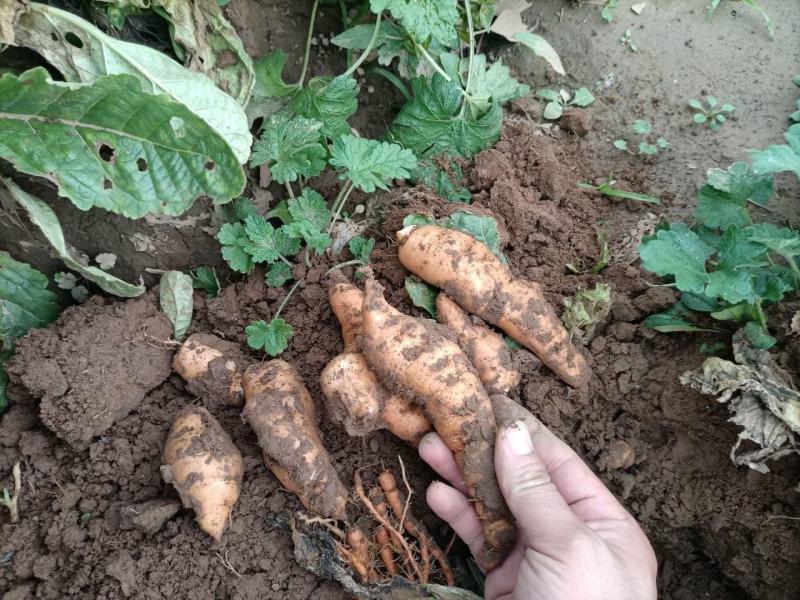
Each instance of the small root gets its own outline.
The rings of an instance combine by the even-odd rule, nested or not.
[[[17,523],[19,520],[19,510],[18,505],[21,488],[21,471],[20,462],[16,461],[12,469],[12,474],[14,482],[14,487],[13,494],[9,496],[9,491],[5,488],[3,488],[3,496],[0,500],[0,504],[6,507],[10,514],[10,523]]]
[[[242,575],[232,566],[228,557],[229,552],[230,551],[226,550],[224,556],[218,552],[214,554],[220,559],[223,566],[230,571],[236,576],[241,579]]]
[[[330,533],[341,540],[345,540],[346,534],[334,524],[336,523],[334,519],[319,517],[309,517],[301,512],[296,513],[296,515],[305,525],[311,526],[317,524],[322,526]]]

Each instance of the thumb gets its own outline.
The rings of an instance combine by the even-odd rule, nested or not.
[[[498,435],[495,450],[495,464],[500,489],[528,545],[544,552],[555,550],[567,545],[583,525],[570,508],[552,481],[548,472],[537,454],[531,437],[523,422],[515,421],[503,428]]]

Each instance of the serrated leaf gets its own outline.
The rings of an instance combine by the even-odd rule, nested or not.
[[[747,340],[754,348],[766,350],[772,348],[778,341],[773,337],[755,321],[751,321],[746,323],[743,329],[744,335]]]
[[[15,260],[6,251],[0,251],[0,350],[11,347],[14,339],[23,335],[30,329],[43,327],[56,319],[60,311],[56,295],[47,289],[48,281],[44,275],[26,264]]]
[[[330,165],[343,170],[338,177],[344,180],[349,179],[357,188],[369,193],[374,192],[377,187],[386,190],[393,179],[409,177],[411,171],[416,167],[417,161],[412,151],[403,149],[400,145],[357,137],[350,134],[346,134],[335,140],[331,152]]]
[[[31,3],[30,10],[20,16],[15,32],[14,44],[31,48],[43,56],[70,82],[94,82],[103,76],[125,74],[138,79],[142,91],[147,94],[162,95],[185,107],[181,112],[189,112],[196,118],[190,119],[176,112],[174,116],[185,119],[187,137],[196,138],[193,130],[197,121],[202,120],[230,146],[239,164],[246,162],[252,141],[246,116],[241,106],[230,96],[218,88],[206,75],[189,70],[160,52],[145,45],[125,42],[108,36],[84,19],[63,10],[37,3]],[[138,119],[146,118],[150,124],[159,123],[164,127],[169,119],[163,120],[162,110],[148,115],[147,106],[137,104],[135,108],[143,112]],[[126,102],[122,96],[116,103],[119,113],[115,125],[127,123],[124,115]],[[52,99],[57,105],[51,112],[56,114],[63,110],[68,98]],[[207,142],[198,146],[212,148]]]
[[[321,132],[329,138],[333,139],[350,131],[347,119],[356,112],[357,106],[358,85],[353,77],[342,75],[332,79],[319,77],[311,79],[305,88],[299,91],[291,98],[288,107],[293,114],[322,122]]]
[[[698,201],[695,216],[708,227],[724,229],[732,225],[743,226],[750,222],[750,217],[746,207],[746,199],[742,200],[731,194],[716,189],[709,185],[703,185],[698,193]]]
[[[266,275],[265,280],[266,284],[271,287],[280,287],[293,278],[293,272],[290,266],[282,262],[276,262],[271,265],[269,270]]]
[[[513,37],[513,41],[517,41],[531,50],[536,55],[548,62],[555,72],[561,75],[566,75],[559,56],[553,47],[542,37],[527,31],[516,33]]]
[[[425,44],[431,39],[446,47],[453,47],[457,45],[456,25],[459,20],[459,14],[456,0],[370,0],[370,9],[376,14],[387,9],[394,19],[398,20],[403,28],[412,35],[418,43]]]
[[[772,176],[755,173],[748,163],[738,162],[730,166],[727,171],[715,168],[707,170],[707,184],[740,200],[751,200],[758,204],[766,204],[774,192]]]
[[[404,287],[414,305],[426,311],[434,318],[436,317],[436,299],[438,295],[438,290],[432,286],[424,282],[415,276],[406,277]]]
[[[530,92],[530,87],[520,83],[512,76],[508,67],[497,61],[487,65],[487,57],[482,54],[478,54],[473,57],[472,66],[472,78],[469,77],[469,66],[470,62],[468,58],[461,59],[457,71],[463,87],[469,82],[467,93],[470,97],[469,101],[481,114],[490,108],[493,102],[503,105],[507,102],[523,97]]]
[[[463,179],[463,172],[456,162],[450,159],[449,172],[441,168],[431,159],[418,160],[416,169],[411,173],[410,178],[413,183],[425,185],[434,191],[447,202],[454,203],[470,203],[472,196],[470,190],[457,182]]]
[[[243,171],[227,143],[201,119],[164,95],[151,95],[141,92],[138,80],[127,75],[102,77],[90,85],[75,85],[52,82],[44,68],[35,68],[17,77],[7,74],[0,78],[0,156],[12,162],[20,171],[47,178],[57,184],[61,195],[68,197],[82,211],[96,206],[134,219],[149,213],[183,214],[201,194],[209,196],[219,203],[225,203],[240,193],[245,183]],[[173,126],[179,120],[182,132],[178,135]]]
[[[371,255],[375,245],[375,239],[373,238],[366,239],[362,237],[358,236],[353,238],[349,241],[348,247],[355,260],[357,260],[360,264],[365,265],[369,263]]]
[[[287,204],[288,210],[293,222],[306,222],[315,229],[322,230],[326,228],[332,216],[325,200],[322,195],[310,188],[306,188],[303,193],[295,199],[290,199]]]
[[[282,114],[271,117],[263,126],[261,138],[255,142],[250,162],[251,168],[266,164],[269,168],[273,179],[279,183],[294,182],[299,176],[310,177],[318,175],[324,170],[327,151],[322,142],[321,128],[322,122],[297,116],[290,118]]]
[[[193,305],[193,284],[191,276],[179,271],[168,271],[160,278],[159,295],[160,309],[166,314],[173,326],[175,339],[179,341],[183,339],[192,319]]]
[[[595,101],[595,97],[589,91],[586,87],[582,87],[576,90],[573,98],[571,104],[581,107],[585,107],[591,105]]]
[[[223,225],[218,233],[217,238],[222,246],[222,252],[223,256],[231,268],[235,271],[246,274],[251,272],[255,265],[251,255],[244,249],[251,243],[245,231],[245,226],[241,223],[227,223]]]
[[[750,152],[753,162],[753,171],[759,174],[763,174],[787,171],[792,171],[800,178],[800,124],[796,124],[789,127],[785,135],[788,145],[772,145],[763,150]]]
[[[77,272],[85,279],[94,283],[108,293],[122,297],[131,298],[144,294],[145,288],[142,282],[137,285],[130,284],[110,274],[98,267],[84,265],[72,257],[66,243],[60,223],[56,214],[44,201],[27,193],[20,188],[11,180],[0,178],[0,182],[8,190],[15,201],[25,208],[32,223],[37,226],[67,268]]]
[[[747,228],[743,230],[731,225],[725,232],[720,239],[717,249],[718,254],[717,269],[722,270],[751,269],[767,265],[766,256],[767,248],[763,245],[749,240]]]
[[[283,257],[292,256],[300,250],[300,240],[291,235],[286,225],[276,229],[263,217],[259,215],[250,215],[245,221],[244,230],[249,242],[244,245],[244,250],[251,255],[255,263],[265,262],[272,263]]]
[[[635,133],[645,135],[650,133],[652,129],[651,123],[646,120],[635,120],[633,124],[632,128]]]
[[[249,198],[241,197],[235,200],[232,205],[234,216],[234,220],[244,221],[249,215],[256,214],[258,213],[257,208]]]
[[[414,99],[403,106],[389,131],[390,138],[399,143],[419,157],[426,156],[433,156],[447,152],[452,156],[469,157],[492,146],[499,138],[502,118],[502,111],[496,103],[481,117],[473,119],[460,115],[461,101],[462,96],[459,85],[455,81],[447,82],[440,74],[435,74],[429,82],[424,78],[418,78],[412,81]]]
[[[315,227],[311,224],[305,221],[293,222],[289,225],[285,225],[280,229],[290,238],[298,240],[303,240],[309,250],[313,250],[318,255],[320,255],[331,246],[332,241],[329,234]]]
[[[279,355],[288,347],[288,343],[294,333],[293,327],[282,318],[276,318],[267,323],[262,320],[254,321],[244,328],[248,345],[255,350],[263,350],[269,355],[273,357]]]
[[[658,231],[655,237],[640,246],[639,251],[644,269],[662,276],[674,276],[679,290],[703,294],[708,280],[708,274],[705,268],[705,262],[714,253],[714,249],[705,243],[683,223],[672,223],[668,229]]]
[[[476,214],[464,211],[454,211],[442,222],[442,226],[464,232],[486,245],[492,253],[499,257],[502,257],[500,242],[500,235],[496,220],[488,215],[480,214]]]
[[[762,245],[770,250],[787,258],[792,258],[800,255],[800,233],[788,228],[779,228],[771,224],[765,223],[759,223],[746,228],[744,232],[749,240]]]
[[[255,86],[253,92],[254,98],[258,97],[269,98],[282,98],[292,95],[297,89],[297,84],[287,84],[283,79],[283,72],[287,58],[285,53],[280,49],[267,54],[254,63],[255,75]]]
[[[201,266],[189,272],[192,278],[193,288],[198,289],[203,289],[212,298],[218,296],[221,286],[214,268],[206,266]]]

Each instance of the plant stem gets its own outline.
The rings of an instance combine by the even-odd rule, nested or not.
[[[279,259],[292,269],[294,265],[289,261],[284,256],[279,254]]]
[[[281,303],[276,312],[271,319],[273,320],[277,319],[282,311],[286,305],[288,301],[294,292],[301,283],[305,281],[304,278],[297,281],[289,291]]]
[[[300,77],[297,84],[298,88],[302,88],[306,74],[310,56],[311,43],[315,22],[319,1],[320,0],[315,0],[312,9],[308,30],[303,63]]]
[[[475,51],[474,30],[471,11],[470,0],[464,0],[468,28],[469,46],[469,55],[468,62],[467,79],[465,89],[467,96],[470,92],[470,87],[472,76],[473,66],[473,62]]]
[[[334,215],[328,230],[329,235],[332,232],[334,225],[338,219],[343,208],[347,200],[355,187],[349,180],[342,189],[334,204],[335,210]]]
[[[445,72],[437,62],[427,51],[422,45],[418,43],[414,40],[415,47],[423,56],[430,64],[436,72],[442,76],[447,82],[451,82],[452,78]]]
[[[349,266],[356,265],[361,265],[362,261],[359,259],[353,259],[348,261],[340,263],[331,267],[330,269],[326,271],[325,276],[326,276],[335,270],[341,269]]]
[[[377,17],[372,36],[367,46],[356,61],[351,65],[343,75],[345,77],[352,75],[361,65],[366,59],[374,46],[379,34],[382,16],[382,12],[377,14]]]
[[[290,183],[286,180],[285,184],[288,194],[291,199],[294,199],[295,197],[293,190]]]
[[[759,323],[764,331],[768,333],[768,329],[765,315],[762,308],[760,299],[757,299],[754,306],[755,306],[757,312]]]

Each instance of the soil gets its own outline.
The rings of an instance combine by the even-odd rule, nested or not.
[[[796,489],[800,460],[779,460],[766,475],[732,465],[728,455],[737,435],[726,408],[680,384],[677,376],[704,360],[697,349],[704,336],[664,335],[641,327],[643,317],[674,302],[672,290],[655,287],[631,261],[631,251],[654,220],[640,203],[618,202],[576,189],[576,183],[616,174],[624,186],[661,196],[665,214],[687,213],[705,169],[745,158],[737,149],[777,143],[798,92],[788,82],[800,57],[796,43],[800,18],[793,0],[774,1],[766,7],[776,24],[778,42],[769,42],[761,19],[741,3],[723,3],[709,22],[698,2],[650,3],[638,18],[622,2],[614,23],[604,26],[592,5],[575,8],[559,0],[539,0],[524,17],[555,42],[574,78],[565,83],[590,86],[613,71],[615,82],[582,117],[575,112],[551,136],[529,122],[524,111],[508,119],[500,144],[463,165],[477,210],[490,210],[501,222],[509,265],[515,275],[536,280],[559,313],[564,298],[599,281],[615,285],[615,301],[610,316],[584,350],[594,372],[587,395],[565,386],[531,354],[517,348],[511,355],[523,378],[514,396],[584,457],[644,527],[658,554],[660,597],[670,600],[786,600],[800,590],[800,495]],[[235,408],[208,404],[245,459],[244,482],[229,528],[217,544],[204,534],[159,472],[163,442],[177,413],[198,401],[177,375],[168,373],[170,328],[158,317],[153,296],[127,302],[96,299],[65,312],[58,322],[21,340],[12,372],[12,407],[0,420],[0,486],[10,487],[12,464],[22,462],[21,521],[13,525],[0,513],[0,593],[4,600],[35,598],[230,598],[235,599],[348,598],[336,583],[320,580],[294,563],[290,536],[272,519],[303,508],[266,469],[254,434]],[[411,507],[446,548],[452,533],[426,510],[423,491],[433,476],[412,450],[382,430],[354,439],[325,416],[317,379],[325,364],[342,350],[342,341],[320,280],[335,259],[322,259],[294,269],[305,281],[282,315],[297,331],[283,357],[299,371],[317,405],[323,439],[342,482],[352,490],[354,470],[365,467],[369,484],[382,463],[396,469],[401,457],[415,492]],[[121,256],[117,273],[135,278],[146,267],[177,268],[220,263],[217,245],[203,228],[213,217],[202,203],[195,210],[208,215],[190,225],[136,223],[96,211],[81,213],[62,200],[56,203],[67,237],[89,256],[112,248]],[[270,319],[286,290],[267,289],[260,271],[210,299],[197,292],[192,332],[213,333],[244,347],[243,326],[254,319]],[[401,189],[372,198],[367,210],[386,215],[386,226],[373,255],[373,267],[392,305],[419,316],[407,297],[392,235],[405,213],[422,210],[439,217],[454,209],[424,191]],[[228,10],[254,55],[279,46],[294,55],[305,33],[307,3],[232,0]],[[617,153],[609,145],[643,115],[651,118],[659,131],[669,131],[670,151],[647,161]],[[714,136],[696,128],[680,105],[703,90],[735,104],[740,116]],[[2,247],[48,271],[60,270],[43,248],[30,248],[27,224],[3,219]],[[800,371],[800,337],[790,337],[782,330],[799,306],[788,303],[768,316],[779,332],[779,363],[797,378]],[[774,219],[798,225],[797,182],[780,177]],[[371,94],[364,88],[369,118],[360,129],[381,131],[395,99],[392,92]],[[324,73],[334,56],[323,41],[339,24],[324,14],[312,67]],[[537,64],[519,51],[501,50],[523,80],[544,83]],[[598,260],[598,233],[608,233],[615,261],[599,274],[586,273]],[[464,548],[457,543],[450,552],[462,585],[467,585]],[[630,27],[641,52],[633,54],[616,41]],[[105,421],[92,422],[99,402],[111,408]],[[352,517],[364,523],[356,500],[347,505]]]

